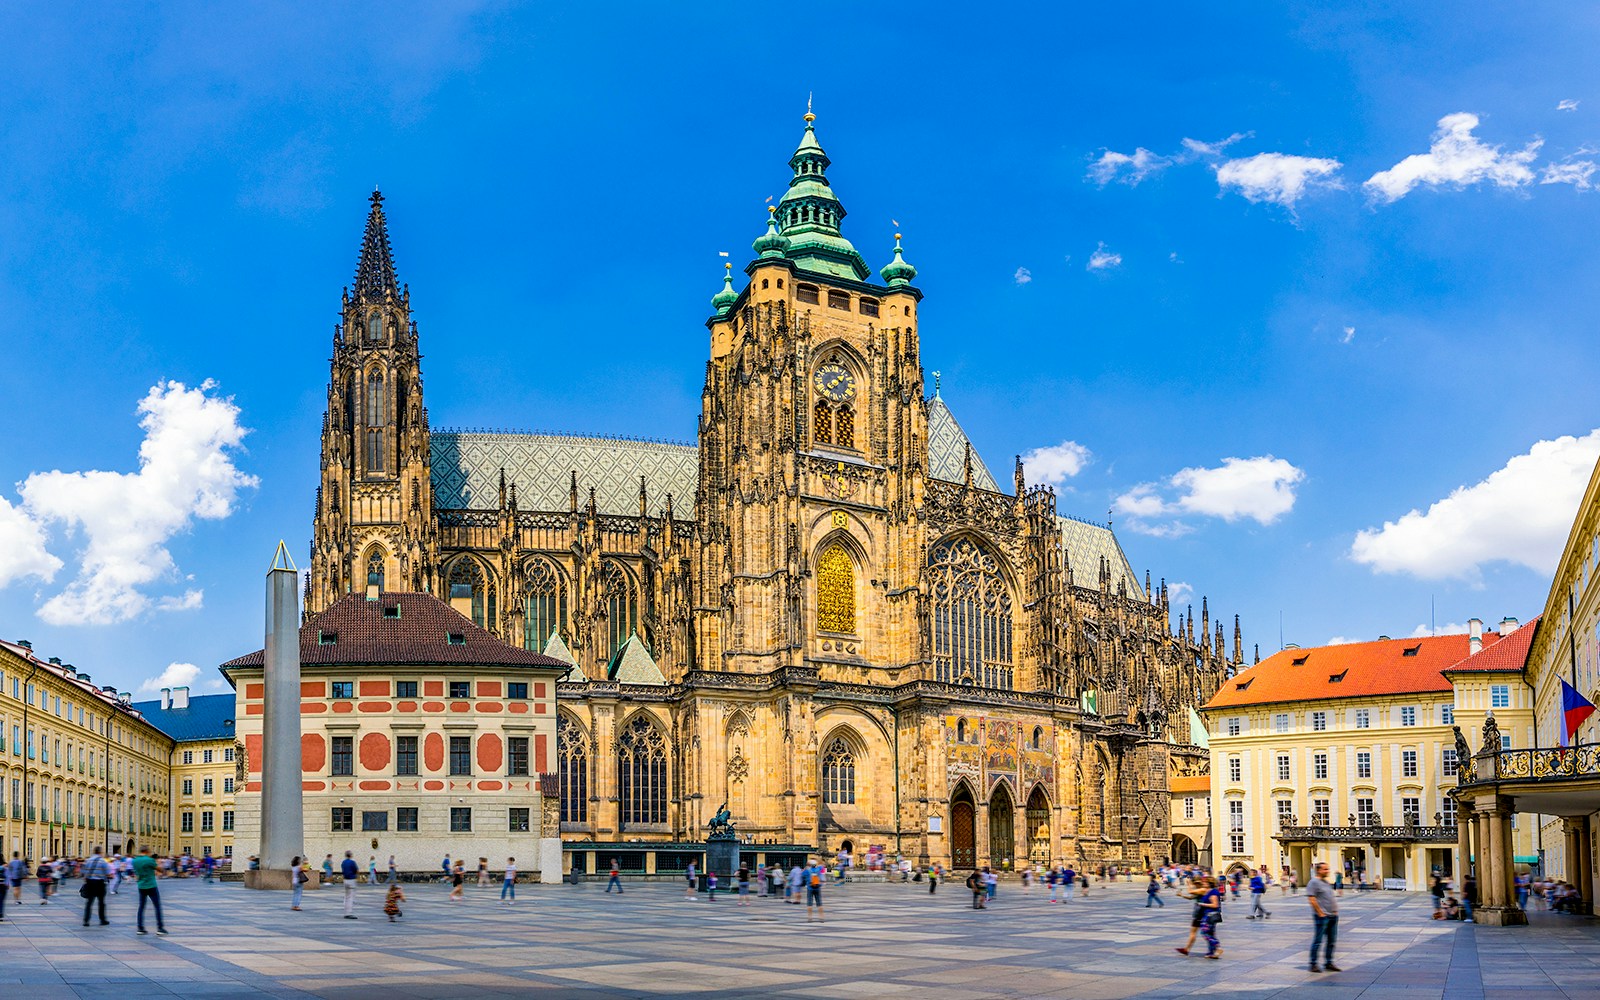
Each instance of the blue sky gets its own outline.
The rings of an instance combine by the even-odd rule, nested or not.
[[[924,365],[1002,482],[1015,454],[1036,452],[1031,477],[1054,476],[1063,511],[1114,522],[1133,563],[1243,616],[1247,643],[1302,642],[1408,633],[1427,623],[1537,614],[1579,491],[1599,450],[1595,281],[1600,193],[1588,189],[1600,136],[1596,11],[1539,2],[1508,9],[1394,3],[1331,14],[1314,5],[1169,5],[1122,12],[1015,5],[972,21],[970,7],[819,5],[772,20],[717,6],[692,15],[642,6],[264,5],[226,14],[175,4],[7,12],[0,98],[0,330],[8,362],[0,474],[0,629],[120,687],[136,687],[178,663],[212,667],[259,644],[262,577],[279,536],[305,558],[330,336],[374,182],[385,190],[400,277],[411,285],[433,425],[533,428],[692,439],[707,342],[703,326],[726,249],[741,264],[786,173],[810,92],[851,238],[875,267],[887,262],[897,219],[925,295]]]

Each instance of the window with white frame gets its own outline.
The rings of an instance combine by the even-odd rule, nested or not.
[[[1242,720],[1237,717],[1229,717],[1226,724],[1228,736],[1239,736],[1242,731]]]
[[[1236,756],[1228,758],[1228,766],[1229,780],[1233,782],[1238,782],[1242,780],[1242,766],[1241,759]]]
[[[1360,729],[1365,729],[1370,727],[1370,711],[1363,708],[1361,709],[1356,709],[1354,713],[1355,723],[1355,728]]]
[[[1400,710],[1400,724],[1404,727],[1410,727],[1417,725],[1417,715],[1415,706],[1403,706]]]
[[[1281,733],[1288,733],[1290,717],[1288,713],[1279,713],[1273,715],[1273,726],[1274,732]]]
[[[1490,692],[1491,696],[1490,701],[1491,708],[1510,708],[1510,702],[1509,685],[1501,684],[1491,685]]]
[[[1183,815],[1186,820],[1191,820],[1195,817],[1194,799],[1191,795],[1184,798],[1183,811]]]
[[[1277,780],[1281,782],[1285,782],[1290,781],[1291,767],[1289,754],[1276,754],[1276,764]]]
[[[1401,801],[1402,822],[1413,825],[1420,824],[1421,820],[1420,799],[1416,797],[1403,797]]]
[[[1506,751],[1512,749],[1511,735],[1507,734],[1501,734],[1501,750]]]
[[[1374,800],[1370,798],[1356,798],[1356,814],[1357,826],[1366,827],[1372,825],[1372,820],[1374,813]]]
[[[1318,752],[1313,755],[1313,779],[1326,780],[1329,776],[1329,758],[1327,752]]]
[[[1443,797],[1442,808],[1442,821],[1444,825],[1453,827],[1457,825],[1457,801],[1452,797],[1447,795]]]
[[[1418,777],[1418,751],[1414,749],[1403,749],[1402,754],[1402,777],[1413,778]]]
[[[1279,827],[1291,824],[1293,817],[1293,801],[1288,799],[1279,799],[1275,801],[1276,809],[1276,816]]]
[[[1240,854],[1244,852],[1244,802],[1240,799],[1228,799],[1230,846],[1231,853]]]
[[[1312,802],[1312,821],[1314,825],[1325,826],[1330,825],[1330,800],[1326,798],[1314,798]]]
[[[1452,747],[1442,748],[1441,757],[1441,773],[1443,777],[1457,777],[1459,767],[1456,750]]]
[[[1454,706],[1450,704],[1439,705],[1440,721],[1442,725],[1454,725]]]
[[[1323,711],[1315,711],[1311,713],[1312,727],[1313,731],[1325,731],[1327,728],[1327,712]]]
[[[1372,756],[1370,751],[1357,751],[1356,756],[1356,778],[1369,779],[1372,777]]]
[[[1235,855],[1243,854],[1245,850],[1245,840],[1244,835],[1240,833],[1230,834],[1230,852]]]

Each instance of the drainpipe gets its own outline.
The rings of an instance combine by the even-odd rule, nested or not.
[[[23,770],[23,784],[25,803],[31,786],[29,779],[29,762],[32,758],[31,743],[24,746]],[[27,697],[24,703],[24,710],[22,722],[24,739],[30,739],[31,735],[28,725],[33,698]],[[28,850],[28,829],[32,820],[28,810],[25,806],[23,816],[22,837],[25,855],[32,852]],[[39,665],[36,660],[31,663],[23,694],[28,695],[27,687],[32,685],[33,679],[37,672]]]

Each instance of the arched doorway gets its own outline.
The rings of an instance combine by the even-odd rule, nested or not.
[[[1197,846],[1190,837],[1176,833],[1173,837],[1172,856],[1174,863],[1187,865],[1198,864],[1199,856]]]
[[[976,864],[975,843],[975,804],[969,788],[963,784],[958,789],[951,801],[951,838],[952,866],[957,869],[974,868]]]
[[[1029,846],[1029,860],[1036,865],[1048,866],[1051,860],[1050,825],[1050,811],[1048,801],[1041,786],[1036,785],[1031,793],[1027,804],[1026,817]]]
[[[1015,806],[1007,784],[1003,781],[998,783],[989,798],[989,853],[991,865],[997,868],[1014,868],[1015,843],[1014,828]]]

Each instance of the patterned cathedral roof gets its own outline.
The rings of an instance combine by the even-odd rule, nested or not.
[[[966,453],[970,441],[937,391],[928,402],[928,432],[929,474],[931,478],[957,483],[965,482]],[[975,449],[972,451],[973,473],[973,485],[992,492],[1003,492]]]
[[[1058,515],[1057,520],[1062,533],[1063,551],[1067,559],[1072,585],[1097,588],[1099,580],[1099,568],[1102,558],[1109,563],[1112,576],[1111,587],[1114,592],[1119,582],[1126,582],[1129,598],[1147,598],[1143,587],[1135,575],[1125,554],[1110,527],[1071,517]]]
[[[673,493],[675,512],[687,517],[692,509],[697,480],[698,449],[691,444],[533,433],[491,433],[436,431],[431,436],[431,475],[435,505],[442,509],[493,509],[499,506],[499,473],[504,469],[507,484],[517,485],[519,509],[537,511],[565,511],[569,509],[572,471],[577,473],[580,490],[579,505],[587,504],[587,490],[593,486],[600,514],[638,515],[639,479],[644,476],[653,514],[664,505],[666,493]]]

